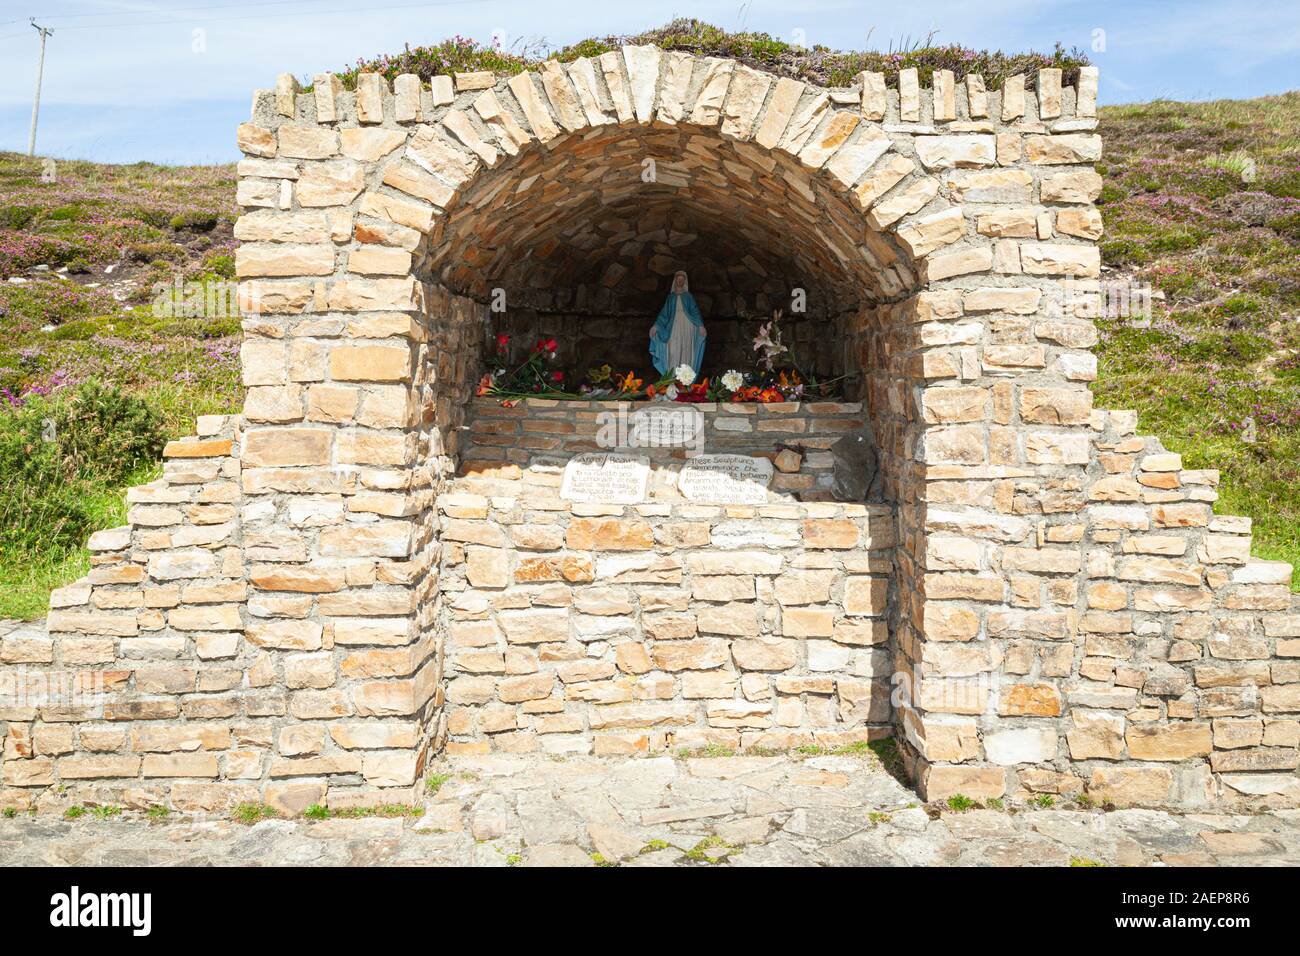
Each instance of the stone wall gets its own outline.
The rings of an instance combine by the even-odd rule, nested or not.
[[[894,539],[891,506],[854,504],[778,503],[756,506],[708,506],[678,501],[625,506],[569,504],[536,473],[514,480],[464,479],[443,499],[445,622],[449,647],[449,752],[532,751],[625,754],[705,746],[785,748],[810,744],[832,746],[886,736],[891,717],[887,611]]]
[[[456,468],[464,409],[478,368],[484,310],[470,301],[431,288],[422,311],[349,322],[344,316],[285,317],[262,314],[245,322],[245,383],[249,388],[243,417],[200,417],[197,438],[168,444],[163,478],[128,491],[128,525],[93,535],[91,574],[52,594],[48,641],[5,643],[0,671],[0,721],[7,721],[3,769],[5,805],[72,801],[211,812],[242,802],[263,802],[290,814],[326,800],[334,806],[413,800],[426,758],[445,738],[435,498]],[[394,329],[412,329],[414,347],[383,337]]]
[[[258,799],[279,720],[286,714],[288,697],[280,672],[281,656],[264,653],[244,632],[248,587],[241,533],[241,442],[238,418],[207,416],[198,419],[198,438],[167,444],[162,478],[128,491],[128,526],[95,533],[89,541],[92,568],[85,578],[52,592],[47,639],[4,648],[0,675],[1,720],[9,721],[2,770],[6,805],[20,805],[63,786],[67,799],[132,806],[167,804],[186,810],[213,810],[240,799]]]
[[[647,404],[640,402],[554,400],[529,398],[512,405],[484,396],[471,402],[468,417],[469,438],[462,459],[462,471],[479,472],[508,465],[531,470],[551,469],[577,454],[601,451],[626,451],[648,458],[655,470],[656,495],[673,477],[672,473],[688,456],[687,446],[666,444],[632,448],[634,415]],[[862,432],[865,424],[862,402],[786,402],[782,403],[705,403],[667,408],[698,411],[702,427],[695,452],[749,455],[777,460],[771,488],[774,492],[806,500],[833,497],[835,461],[830,449],[845,436]],[[782,449],[795,452],[777,461]]]
[[[7,638],[0,645],[3,804],[56,800],[62,785],[89,799],[213,808],[256,797],[286,810],[410,795],[428,757],[450,733],[459,744],[526,739],[548,701],[562,739],[621,733],[602,711],[671,690],[684,728],[696,733],[877,733],[884,718],[841,712],[842,688],[891,660],[896,738],[925,798],[1078,790],[1122,804],[1297,803],[1296,605],[1283,566],[1249,560],[1246,522],[1212,514],[1212,475],[1185,471],[1124,414],[1092,409],[1095,328],[1071,283],[1100,279],[1095,69],[1063,88],[1058,69],[1007,80],[999,90],[938,70],[928,91],[905,69],[894,90],[866,72],[849,88],[825,90],[723,60],[634,46],[513,76],[358,77],[355,93],[327,74],[302,94],[290,76],[256,96],[252,120],[240,127],[238,250],[247,398],[242,417],[200,423],[200,437],[172,447],[163,483],[134,492],[130,526],[97,536],[91,577],[55,594],[49,639]],[[479,373],[492,302],[559,315],[605,296],[615,311],[708,256],[728,258],[718,294],[783,296],[797,283],[826,316],[842,316],[835,343],[878,450],[883,501],[896,503],[886,645],[839,643],[854,577],[876,577],[875,518],[829,502],[778,503],[790,512],[704,515],[620,509],[617,516],[532,508],[525,493],[437,509],[462,453],[464,409]],[[506,672],[452,674],[495,698],[444,708],[446,631],[466,622],[491,635]],[[700,566],[729,552],[733,523],[753,521],[765,546],[752,600],[717,598]],[[827,549],[780,531],[825,506],[858,528],[858,546]],[[620,671],[620,643],[670,661],[673,647],[710,647],[717,667]],[[526,563],[549,553],[587,555],[592,581],[513,582]],[[535,660],[510,641],[512,614],[552,617],[556,660]],[[636,582],[600,574],[630,560],[681,564],[681,580]],[[749,641],[798,641],[790,668],[744,666]],[[647,548],[604,555],[587,522],[606,519]],[[592,640],[586,607],[625,610],[618,640]],[[818,580],[810,605],[782,602],[782,575]],[[550,526],[554,550],[504,543],[519,527]],[[492,585],[473,585],[474,547],[495,547]],[[758,635],[713,632],[737,602]],[[671,744],[663,725],[634,729],[630,746]],[[30,688],[71,670],[71,685],[42,700]],[[659,615],[678,616],[682,637],[661,637]],[[714,720],[772,719],[773,728],[710,725]],[[454,540],[463,520],[494,543]],[[785,635],[790,618],[831,635]],[[515,731],[485,728],[513,705]],[[78,710],[82,686],[103,689]],[[698,525],[681,541],[668,527]]]

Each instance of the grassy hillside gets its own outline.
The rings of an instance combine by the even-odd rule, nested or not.
[[[164,438],[190,433],[197,414],[239,410],[238,318],[156,318],[151,307],[157,282],[233,280],[234,167],[161,167],[146,163],[125,166],[59,161],[50,169],[40,161],[0,152],[0,469],[36,459],[46,448],[43,423],[68,419],[69,405],[82,383],[105,382],[141,398],[157,414]],[[0,617],[44,614],[48,590],[85,572],[85,550],[59,543],[69,537],[83,537],[77,526],[108,527],[124,522],[123,486],[151,479],[157,463],[141,462],[123,476],[122,469],[68,446],[72,429],[59,429],[59,457],[72,465],[57,472],[53,489],[34,504],[32,488],[49,488],[38,473],[25,485],[6,473],[0,492],[0,562]],[[70,513],[68,497],[78,504]]]
[[[1300,93],[1258,100],[1114,107],[1102,110],[1106,278],[1149,283],[1158,293],[1150,323],[1122,317],[1103,321],[1097,405],[1139,409],[1143,432],[1158,434],[1193,467],[1221,467],[1224,478],[1218,510],[1254,517],[1257,554],[1300,564]],[[42,415],[86,380],[114,383],[158,412],[166,436],[186,434],[196,415],[240,408],[237,318],[155,318],[150,307],[156,282],[231,278],[234,166],[173,168],[58,162],[53,183],[43,181],[40,161],[0,153],[0,444],[23,413]],[[0,549],[0,617],[41,615],[49,588],[84,572],[85,551],[47,544],[58,536],[38,533]],[[89,523],[103,528],[123,521],[122,484],[148,479],[156,466],[145,463],[124,479],[120,473],[89,469],[77,487]]]
[[[1217,511],[1253,517],[1257,556],[1285,560],[1300,568],[1300,92],[1262,99],[1191,104],[1166,102],[1102,109],[1105,158],[1098,168],[1106,180],[1102,197],[1106,234],[1101,246],[1108,274],[1150,283],[1158,296],[1148,328],[1125,318],[1101,322],[1097,405],[1138,409],[1142,432],[1156,434],[1192,468],[1220,468],[1223,478]]]

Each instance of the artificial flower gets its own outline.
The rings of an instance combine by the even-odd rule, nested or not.
[[[743,386],[744,382],[744,377],[742,373],[733,369],[728,371],[723,375],[721,380],[723,385],[728,391],[735,392]]]
[[[706,379],[688,387],[683,391],[679,391],[675,398],[677,402],[700,403],[709,401],[708,392],[708,380]]]
[[[674,371],[674,376],[677,382],[683,386],[689,386],[694,382],[696,375],[695,370],[688,365],[682,364],[677,367]]]

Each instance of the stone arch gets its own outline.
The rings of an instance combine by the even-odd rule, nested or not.
[[[548,289],[576,285],[587,306],[614,299],[631,286],[630,306],[644,316],[672,270],[699,261],[672,249],[677,235],[732,231],[741,237],[729,247],[744,268],[733,310],[763,317],[787,300],[790,287],[812,287],[824,314],[838,318],[832,336],[811,335],[835,372],[873,371],[853,384],[855,395],[883,411],[872,419],[874,443],[886,450],[901,446],[900,424],[889,420],[899,410],[902,368],[885,369],[884,356],[905,353],[895,317],[923,287],[929,258],[941,252],[938,276],[965,266],[973,228],[937,172],[960,165],[990,165],[994,161],[992,136],[971,136],[919,158],[911,134],[887,131],[885,119],[902,117],[900,101],[867,107],[865,98],[836,100],[826,90],[720,59],[631,47],[590,60],[546,65],[457,98],[450,108],[415,124],[403,145],[380,156],[374,189],[364,195],[357,225],[406,215],[426,236],[414,274],[449,293],[484,303],[491,288],[506,287],[508,301],[557,306]],[[680,217],[658,248],[615,220],[619,216]],[[367,90],[358,90],[359,118]],[[421,206],[402,210],[414,198]]]
[[[722,60],[639,47],[600,57],[600,69],[585,58],[563,67],[551,62],[478,94],[462,109],[453,108],[437,121],[417,127],[397,168],[385,173],[384,181],[399,191],[407,184],[443,210],[432,222],[434,270],[454,289],[481,297],[512,256],[512,243],[558,240],[555,220],[629,202],[658,203],[680,197],[708,213],[734,217],[736,202],[756,229],[788,230],[787,238],[802,243],[793,253],[802,271],[834,273],[841,288],[854,280],[877,302],[892,301],[916,289],[919,259],[961,238],[964,228],[954,221],[927,242],[914,214],[942,212],[950,207],[936,176],[902,153],[880,124],[864,118],[857,104],[835,104],[825,90]],[[880,197],[901,183],[890,205],[873,211]],[[647,174],[647,162],[662,163],[662,179]],[[540,204],[555,204],[555,211],[542,215]]]

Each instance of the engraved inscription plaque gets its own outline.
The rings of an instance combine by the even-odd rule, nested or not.
[[[649,462],[647,457],[610,453],[590,453],[574,457],[565,466],[560,493],[562,499],[577,502],[623,504],[641,503],[645,500],[649,471]]]
[[[700,455],[684,464],[678,478],[678,488],[688,500],[703,503],[756,504],[766,502],[768,486],[773,476],[774,468],[771,460],[741,455]]]

